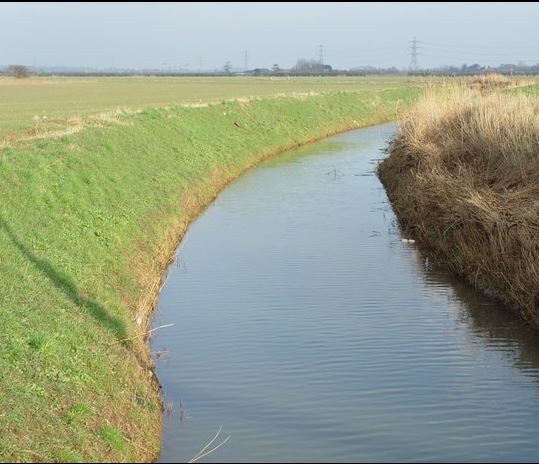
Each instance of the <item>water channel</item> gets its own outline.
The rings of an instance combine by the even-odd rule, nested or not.
[[[425,264],[426,257],[414,243],[404,242],[381,183],[375,175],[376,164],[396,128],[392,123],[342,134],[277,157],[252,170],[227,187],[190,228],[170,269],[152,325],[175,324],[155,332],[151,345],[164,396],[173,406],[165,417],[161,462],[187,461],[198,453],[222,425],[221,438],[231,437],[226,444],[205,458],[205,462],[406,461],[536,461],[539,457],[539,337],[505,309],[478,294],[442,269]]]

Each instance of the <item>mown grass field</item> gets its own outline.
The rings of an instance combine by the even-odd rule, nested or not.
[[[421,84],[422,78],[392,77],[346,77],[312,78],[226,77],[190,78],[158,77],[90,77],[86,78],[56,77],[34,77],[27,79],[4,78],[0,78],[0,142],[7,138],[15,138],[22,132],[29,134],[58,129],[79,124],[81,120],[91,115],[123,109],[135,110],[140,108],[204,102],[241,97],[312,92],[321,93],[340,91],[359,91],[404,88],[412,84]]]
[[[161,103],[168,108],[151,108],[86,123],[78,132],[33,140],[14,139],[0,148],[0,305],[2,309],[0,343],[0,461],[146,461],[157,457],[160,440],[161,409],[144,337],[162,273],[189,221],[209,202],[226,183],[265,157],[338,131],[395,118],[398,111],[409,106],[420,92],[420,87],[380,80],[359,91],[334,91],[335,82],[314,81],[328,90],[323,95],[227,102],[200,108],[173,106],[174,99],[195,98],[187,88],[169,96],[176,82],[136,80],[120,83],[106,80],[91,84],[73,81],[32,86],[31,81],[11,84],[20,97],[11,96],[11,107],[20,109],[21,120],[40,109],[61,119],[85,111],[102,111],[120,104],[140,105]],[[249,82],[231,80],[228,92],[199,85],[198,98],[229,97],[233,94],[270,92]],[[6,103],[2,98],[2,127],[20,131],[25,126],[5,113]],[[293,88],[309,91],[305,82]]]

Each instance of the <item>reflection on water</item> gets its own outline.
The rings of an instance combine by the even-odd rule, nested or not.
[[[450,300],[453,308],[455,321],[459,324],[464,325],[476,343],[482,343],[485,348],[495,350],[505,354],[507,360],[514,364],[515,368],[526,370],[529,375],[539,379],[539,337],[537,333],[529,328],[527,324],[505,308],[496,303],[485,298],[461,280],[442,270],[426,273],[424,279],[430,284],[451,288],[453,292]],[[423,256],[417,252],[418,257]]]
[[[376,161],[395,127],[386,124],[341,135],[270,160],[232,184],[190,228],[160,298],[154,325],[174,323],[174,327],[156,333],[151,350],[166,354],[155,361],[165,397],[183,410],[166,416],[161,461],[184,461],[195,455],[223,425],[223,436],[232,435],[228,443],[205,460],[218,462],[279,461],[535,461],[539,452],[538,430],[539,420],[539,345],[536,334],[500,306],[483,298],[436,266],[430,268],[414,243],[403,243],[384,191],[374,173]]]

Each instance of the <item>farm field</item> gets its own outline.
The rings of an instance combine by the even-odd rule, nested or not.
[[[282,94],[286,95],[311,92],[322,93],[341,91],[359,92],[369,90],[384,90],[402,88],[421,84],[424,79],[415,77],[367,77],[260,77],[53,77],[33,77],[28,79],[0,78],[0,142],[19,138],[23,134],[27,136],[80,125],[84,118],[118,110],[136,110],[141,108],[171,106],[181,104],[193,104],[242,97],[264,97]]]

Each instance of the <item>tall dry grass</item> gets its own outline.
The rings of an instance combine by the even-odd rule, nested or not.
[[[428,246],[439,259],[478,288],[501,299],[514,308],[528,321],[539,327],[539,101],[532,97],[494,93],[486,95],[462,86],[447,93],[426,95],[402,120],[399,135],[391,146],[390,155],[380,166],[379,173],[402,224]]]
[[[534,84],[535,80],[524,77],[517,78],[510,76],[497,73],[485,73],[473,77],[468,83],[471,89],[478,90],[482,92],[486,92],[494,90],[516,88]]]

